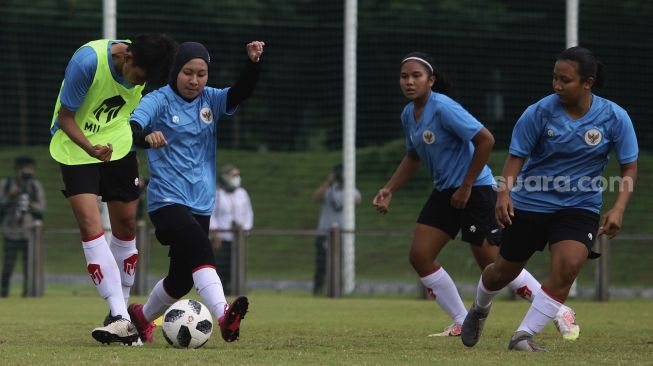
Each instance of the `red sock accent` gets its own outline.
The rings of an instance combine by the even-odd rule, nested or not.
[[[434,264],[434,269],[432,271],[428,272],[425,274],[419,274],[420,278],[426,277],[436,272],[443,267],[440,267],[442,266],[436,264],[435,266]]]
[[[136,235],[134,233],[131,237],[127,238],[122,238],[113,232],[111,234],[117,239],[123,241],[131,241],[135,239],[136,237]]]
[[[205,265],[197,267],[192,270],[192,273],[194,273],[199,270],[206,268],[211,268],[215,270],[216,268],[215,266],[211,265]]]
[[[541,288],[543,292],[544,292],[550,297],[556,301],[562,304],[564,304],[564,301],[551,294],[543,285]]]
[[[82,238],[82,242],[87,242],[92,241],[99,238],[104,235],[104,232],[102,232],[94,236],[87,238]]]

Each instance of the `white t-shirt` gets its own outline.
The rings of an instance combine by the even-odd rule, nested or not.
[[[217,191],[214,209],[210,219],[210,230],[228,230],[232,228],[232,223],[234,222],[241,226],[246,231],[251,230],[253,223],[253,211],[249,195],[245,189],[241,187],[237,188],[233,192],[229,192],[219,187]],[[219,232],[220,239],[224,241],[233,241],[233,232]]]

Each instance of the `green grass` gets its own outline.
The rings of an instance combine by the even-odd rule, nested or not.
[[[267,152],[218,150],[218,163],[236,162],[241,168],[244,186],[250,191],[255,213],[255,231],[248,239],[248,274],[249,278],[311,279],[314,259],[313,236],[291,234],[274,236],[257,234],[256,229],[315,229],[321,206],[311,200],[311,193],[324,179],[333,165],[340,160],[340,152]],[[357,278],[368,281],[416,281],[414,273],[408,263],[407,256],[416,217],[431,189],[431,183],[423,168],[411,183],[395,193],[389,215],[379,215],[371,205],[371,200],[376,191],[392,173],[404,153],[401,140],[385,145],[360,149],[357,153],[357,185],[363,196],[363,203],[356,209],[357,227],[361,232],[356,239]],[[45,215],[46,271],[84,274],[83,255],[81,251],[75,222],[67,202],[59,191],[62,187],[59,168],[50,158],[46,146],[16,149],[0,149],[0,167],[5,167],[6,174],[11,174],[15,155],[28,153],[37,159],[37,176],[44,183],[48,201],[48,210]],[[653,260],[653,254],[648,241],[619,240],[612,243],[611,284],[619,286],[651,286],[653,275],[648,269]],[[653,180],[653,155],[642,151],[639,161],[639,179],[634,196],[625,215],[622,234],[652,235],[653,209],[653,186],[647,183]],[[467,245],[453,240],[439,257],[456,281],[476,282],[478,274]],[[152,274],[164,273],[167,268],[167,248],[160,246],[152,236],[153,243],[150,255]],[[528,268],[540,279],[548,273],[548,254],[535,255]],[[588,262],[580,276],[580,285],[592,286],[594,266],[593,262]],[[500,174],[505,151],[497,151],[492,154],[490,164],[495,175]],[[616,175],[617,167],[613,159],[608,165],[608,175]],[[147,174],[146,159],[141,155],[142,173]],[[613,195],[605,194],[606,208],[613,202]]]
[[[90,332],[103,318],[106,312],[105,302],[93,295],[50,295],[43,298],[11,298],[2,300],[0,316],[0,352],[3,365],[159,365],[197,365],[214,364],[237,365],[564,365],[653,365],[653,308],[650,301],[612,301],[608,303],[577,301],[570,304],[577,311],[582,337],[576,342],[563,341],[553,326],[549,324],[536,339],[550,352],[541,354],[527,354],[507,351],[508,340],[520,322],[528,307],[527,302],[497,300],[488,319],[483,337],[475,348],[466,349],[458,338],[440,338],[426,337],[448,325],[449,321],[441,310],[431,301],[403,298],[347,298],[335,300],[292,293],[255,292],[250,295],[251,307],[241,329],[241,340],[232,344],[224,343],[216,331],[205,347],[195,350],[180,350],[171,348],[165,344],[159,329],[155,329],[155,342],[142,347],[107,346],[98,344],[90,336]]]

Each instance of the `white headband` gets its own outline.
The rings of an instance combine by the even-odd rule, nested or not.
[[[431,73],[434,73],[434,70],[430,63],[423,59],[418,57],[407,57],[407,58],[403,60],[401,64],[402,64],[410,60],[414,60],[422,62],[424,64],[430,69]]]

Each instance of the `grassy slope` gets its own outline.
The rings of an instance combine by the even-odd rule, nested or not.
[[[357,237],[357,271],[359,278],[369,280],[415,281],[415,277],[406,259],[412,229],[417,215],[431,188],[429,180],[423,168],[410,184],[395,194],[389,215],[377,214],[370,202],[376,191],[392,173],[403,155],[403,148],[400,141],[381,146],[359,149],[357,160],[357,182],[364,201],[357,209],[357,228],[362,231]],[[296,229],[315,229],[320,207],[311,200],[311,192],[322,182],[331,167],[340,160],[340,152],[291,153],[270,151],[265,153],[219,150],[218,163],[235,162],[241,167],[244,185],[250,193],[255,211],[255,228]],[[291,278],[310,279],[313,266],[313,237],[296,235],[266,236],[254,234],[249,239],[249,276],[259,278]],[[66,201],[60,193],[61,181],[58,167],[50,158],[46,147],[16,150],[0,150],[0,167],[11,175],[13,157],[20,153],[28,153],[36,157],[38,164],[38,177],[44,182],[49,205],[45,223],[47,228],[75,228],[75,222]],[[649,285],[653,282],[653,277],[647,269],[652,260],[647,242],[616,241],[613,248],[611,280],[616,284]],[[640,158],[640,176],[635,195],[626,213],[623,233],[642,234],[653,234],[650,226],[651,218],[652,185],[645,184],[653,178],[651,155],[643,153]],[[81,253],[75,232],[65,233],[51,231],[47,236],[47,266],[50,271],[77,272],[81,269]],[[475,281],[478,273],[466,245],[452,242],[439,259],[448,266],[456,280]],[[155,244],[151,256],[154,272],[163,272],[167,266],[166,250]],[[541,276],[547,273],[547,255],[539,255],[532,260],[530,267],[536,275]],[[495,175],[500,173],[505,152],[494,152],[490,164]],[[585,266],[581,281],[590,284],[593,280],[593,264]],[[616,174],[616,164],[611,160],[607,174]],[[605,202],[610,203],[614,199],[607,193]],[[142,173],[148,170],[143,163]],[[391,230],[396,236],[388,235]]]

